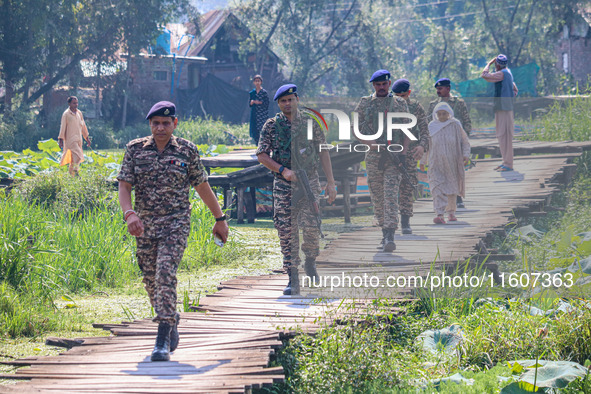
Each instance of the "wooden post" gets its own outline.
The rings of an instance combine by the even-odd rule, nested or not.
[[[235,189],[237,189],[237,223],[239,224],[243,224],[244,220],[244,195],[245,187],[241,186],[239,186]]]
[[[350,186],[349,177],[345,174],[342,179],[341,184],[343,188],[344,211],[344,219],[345,223],[351,223],[351,211],[350,190]]]
[[[224,208],[227,209],[231,207],[232,203],[232,187],[229,187],[229,188],[225,190],[224,201]],[[230,216],[231,218],[232,214],[230,211]]]
[[[250,192],[248,196],[247,219],[248,223],[254,223],[255,221],[257,211],[256,210],[256,187],[252,186],[250,186]]]

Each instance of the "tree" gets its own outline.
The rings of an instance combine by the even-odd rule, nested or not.
[[[58,2],[47,0],[0,0],[0,62],[2,66],[2,78],[6,87],[5,110],[11,111],[15,94],[22,94],[21,106],[27,107],[62,80],[79,65],[80,60],[84,59],[106,61],[112,59],[118,50],[124,50],[137,52],[150,44],[158,33],[158,27],[174,16],[174,12],[189,10],[188,0],[125,0],[114,2],[107,0],[66,0]]]
[[[337,0],[329,2],[320,2],[312,0],[287,0],[276,2],[269,0],[252,0],[242,4],[235,12],[254,34],[249,44],[251,48],[262,48],[263,44],[271,44],[272,48],[286,63],[286,77],[309,95],[320,92],[332,85],[340,89],[349,86],[342,76],[351,72],[361,72],[354,65],[366,67],[362,62],[365,57],[367,31],[361,28],[366,25],[365,14],[362,10],[362,4],[357,0]]]

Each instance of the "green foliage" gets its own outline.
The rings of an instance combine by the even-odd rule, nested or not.
[[[135,261],[135,239],[128,234],[117,203],[116,193],[105,177],[89,168],[78,177],[72,177],[62,172],[43,173],[25,180],[7,196],[0,196],[0,282],[4,286],[0,306],[5,312],[0,317],[0,333],[13,336],[34,335],[57,327],[61,324],[59,316],[48,318],[52,305],[52,298],[87,292],[103,288],[121,288],[140,281],[140,271]],[[211,230],[214,220],[205,205],[192,194],[192,226],[185,255],[180,264],[180,270],[185,270],[229,264],[258,251],[242,247],[242,240],[234,234],[232,239],[221,248],[214,244]],[[45,149],[51,149],[52,144],[48,142],[41,146]]]
[[[27,178],[18,184],[14,193],[28,201],[32,204],[36,204],[64,215],[83,216],[99,208],[106,207],[113,210],[117,208],[117,202],[113,195],[114,185],[95,168],[91,167],[81,172],[79,177],[73,177],[62,171],[56,171],[41,173],[34,177]]]
[[[200,118],[196,118],[188,120],[180,120],[174,134],[187,139],[198,145],[221,145],[250,144],[249,128],[249,124],[235,125],[227,124],[219,120],[206,119]]]
[[[77,67],[81,59],[107,61],[113,58],[115,53],[122,48],[128,53],[135,54],[141,49],[146,48],[158,34],[159,26],[172,18],[178,12],[191,11],[191,18],[194,14],[188,1],[180,0],[162,0],[146,2],[137,0],[129,0],[119,1],[115,7],[112,3],[99,0],[87,0],[76,2],[61,2],[57,3],[47,0],[26,0],[17,2],[2,2],[3,17],[0,21],[0,61],[3,66],[2,76],[5,82],[7,111],[12,111],[12,100],[17,89],[24,84],[23,95],[20,99],[21,108],[25,109]],[[138,18],[138,10],[141,10],[141,18]]]
[[[558,141],[570,140],[575,141],[588,141],[591,137],[591,101],[590,97],[577,95],[576,97],[567,99],[563,101],[556,100],[545,115],[534,122],[534,129],[531,134],[526,137],[529,139],[535,140]]]
[[[517,359],[570,360],[582,364],[591,356],[591,325],[591,308],[585,302],[573,302],[571,311],[551,316],[531,316],[526,301],[513,301],[502,307],[489,303],[483,303],[466,316],[455,315],[450,308],[428,316],[415,313],[412,305],[398,316],[393,316],[387,308],[377,308],[368,315],[362,311],[348,311],[349,319],[332,326],[325,326],[313,335],[301,333],[289,342],[279,358],[288,375],[285,391],[304,392],[396,392],[410,387],[439,385],[439,392],[460,393],[495,393],[502,387],[511,384],[511,379],[498,380],[498,376],[510,377],[511,371],[504,362]],[[424,352],[421,341],[416,341],[425,328],[440,328],[452,324],[462,326],[462,338],[454,352]],[[453,383],[436,383],[436,379],[460,372],[464,379],[475,379],[472,387]],[[460,310],[457,300],[455,310]]]
[[[23,178],[43,172],[51,172],[60,168],[61,152],[57,142],[52,139],[37,142],[36,145],[40,152],[27,149],[20,153],[12,151],[0,151],[0,177],[7,178]],[[109,177],[114,177],[118,171],[121,158],[117,155],[111,155],[99,154],[94,151],[86,151],[85,160],[82,165],[84,169],[89,165],[92,167],[95,174],[110,174]]]

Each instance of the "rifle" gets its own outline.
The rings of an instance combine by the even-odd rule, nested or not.
[[[389,158],[391,159],[394,164],[400,171],[403,177],[408,183],[410,185],[415,189],[417,185],[414,184],[409,174],[408,173],[404,162],[397,153],[392,152],[388,150],[386,150],[387,153]]]
[[[297,182],[299,187],[293,195],[292,198],[292,206],[295,206],[301,198],[305,197],[311,205],[312,212],[315,218],[317,226],[319,230],[321,237],[324,238],[324,235],[321,229],[320,211],[319,206],[312,191],[307,174],[304,169],[294,170],[297,178]]]

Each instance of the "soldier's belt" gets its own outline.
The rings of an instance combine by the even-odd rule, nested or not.
[[[190,211],[189,206],[185,209],[170,210],[162,209],[146,209],[138,211],[138,215],[141,217],[153,217],[158,216],[156,217],[172,216],[184,214],[189,215]]]

